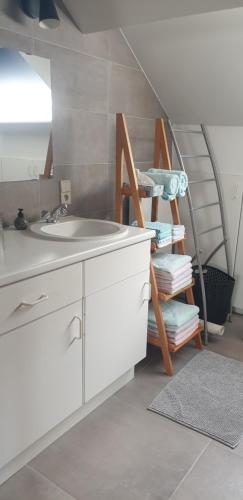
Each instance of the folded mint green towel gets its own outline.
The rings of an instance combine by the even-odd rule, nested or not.
[[[163,199],[171,201],[176,197],[184,197],[186,193],[186,190],[188,186],[188,179],[187,174],[183,171],[173,170],[159,169],[151,168],[145,173],[157,184],[164,185],[164,192],[162,196]]]
[[[145,221],[145,227],[148,229],[154,230],[156,233],[156,239],[160,240],[165,238],[172,237],[172,224],[166,223],[162,223],[157,221],[153,222],[149,221]],[[133,221],[132,225],[137,226],[137,221]]]
[[[173,274],[174,273],[179,269],[184,267],[187,264],[191,262],[192,258],[191,256],[185,255],[170,254],[162,253],[158,253],[152,256],[154,257],[152,258],[154,267],[159,270]]]
[[[178,301],[171,300],[170,302],[161,302],[160,305],[164,320],[166,326],[180,327],[185,323],[189,321],[199,313],[199,309],[197,306],[183,303]],[[155,317],[153,307],[150,303],[149,310],[148,319],[149,323],[155,323]]]

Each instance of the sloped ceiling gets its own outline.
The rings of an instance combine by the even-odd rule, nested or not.
[[[243,48],[243,8],[227,10],[128,27],[123,30],[129,43],[156,92],[165,110],[175,123],[205,123],[209,125],[243,125],[243,64],[242,60]]]
[[[131,25],[190,15],[194,14],[238,7],[243,5],[243,0],[63,0],[72,17],[77,25],[83,33],[98,31]]]

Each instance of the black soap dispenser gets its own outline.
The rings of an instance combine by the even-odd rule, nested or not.
[[[25,230],[27,228],[28,224],[27,219],[26,221],[23,211],[23,209],[21,208],[18,209],[18,214],[14,222],[15,228],[18,230]]]

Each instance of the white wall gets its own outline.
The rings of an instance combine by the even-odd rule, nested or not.
[[[84,33],[105,30],[118,27],[170,18],[205,12],[214,11],[222,9],[232,9],[243,4],[243,0],[148,0],[83,0],[63,0],[76,23]]]
[[[152,84],[166,112],[174,122],[183,123],[204,123],[210,125],[233,125],[243,126],[243,114],[242,93],[243,71],[242,57],[243,49],[243,8],[221,11],[128,27],[124,31],[126,36],[140,63]]]

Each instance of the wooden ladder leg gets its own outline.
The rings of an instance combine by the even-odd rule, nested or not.
[[[200,350],[204,349],[203,348],[202,340],[201,337],[201,333],[197,333],[199,334],[195,337],[195,347]]]
[[[156,321],[160,338],[161,345],[161,349],[163,356],[163,361],[165,365],[166,371],[169,376],[173,376],[173,368],[170,354],[168,345],[168,341],[167,337],[164,323],[161,312],[157,286],[154,270],[152,262],[151,261],[150,270],[151,292],[152,296],[152,300]]]
[[[52,131],[50,134],[46,159],[43,178],[50,178],[51,176],[51,172],[53,164],[53,148]]]
[[[154,154],[154,168],[160,168],[160,122],[159,120],[155,120],[155,133]],[[158,197],[154,197],[152,198],[151,209],[151,221],[156,221],[158,220],[159,206],[159,199]]]
[[[120,121],[117,115],[116,134],[116,181],[115,214],[115,220],[119,223],[123,224],[123,207],[122,197],[123,175],[123,149],[121,139],[121,126]]]

